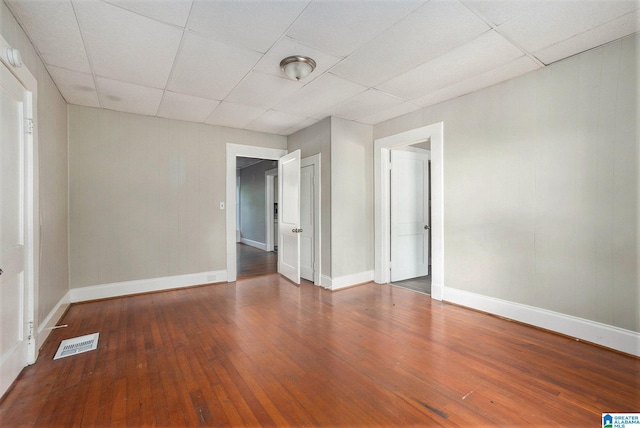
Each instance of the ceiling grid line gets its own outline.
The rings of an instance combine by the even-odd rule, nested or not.
[[[96,93],[97,98],[100,108],[105,108],[103,103],[101,91],[98,90],[97,74],[95,70],[90,52],[87,46],[86,38],[85,38],[82,27],[78,18],[77,12],[75,7],[73,1],[69,1],[71,8],[76,19],[76,21],[81,40],[84,47],[85,52],[91,73],[91,75]]]
[[[502,31],[499,26],[489,19],[483,15],[474,7],[470,5],[468,1],[460,0],[460,1],[464,6],[481,19],[488,25],[497,33],[519,49],[526,56],[535,62],[539,67],[545,67],[546,65],[541,61],[532,53],[530,52]]]

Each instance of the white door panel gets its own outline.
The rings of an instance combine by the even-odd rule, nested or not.
[[[278,163],[278,182],[279,188],[278,201],[278,220],[279,224],[278,243],[278,272],[297,284],[300,284],[300,187],[301,165],[300,149],[282,157]]]
[[[27,365],[28,351],[26,309],[25,268],[26,264],[25,241],[25,212],[26,208],[25,189],[25,121],[28,105],[28,92],[8,70],[0,63],[0,254],[0,334],[0,396],[4,393],[23,368]]]
[[[396,281],[428,275],[429,243],[429,154],[411,151],[391,150],[391,281]]]

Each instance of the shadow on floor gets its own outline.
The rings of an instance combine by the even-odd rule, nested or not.
[[[431,291],[431,275],[426,276],[413,278],[401,281],[390,283],[392,285],[408,289],[425,294],[430,295]]]

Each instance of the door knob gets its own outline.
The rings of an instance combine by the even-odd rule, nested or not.
[[[4,270],[0,269],[0,275],[2,275],[3,271]]]
[[[428,225],[424,225],[424,230],[430,230],[430,226]]]
[[[303,229],[292,229],[292,233],[302,233],[303,231]]]

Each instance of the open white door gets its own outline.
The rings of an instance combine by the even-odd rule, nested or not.
[[[5,66],[0,62],[0,270],[0,396],[4,393],[28,362],[28,313],[29,290],[27,290],[27,253],[25,243],[26,216],[28,212],[27,195],[28,185],[24,177],[28,170],[26,162],[26,136],[25,123],[30,116],[30,94]]]
[[[300,234],[302,230],[300,226],[300,186],[301,164],[301,153],[299,149],[280,158],[278,165],[278,223],[279,227],[278,240],[278,272],[297,284],[300,284]]]
[[[391,281],[398,281],[428,275],[429,245],[429,153],[399,150],[391,150]]]

